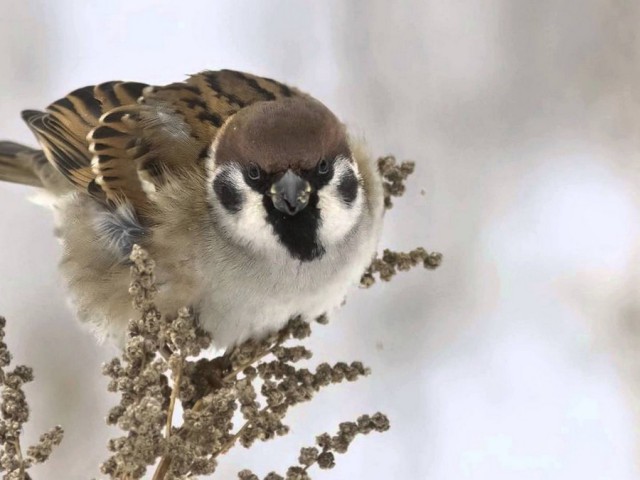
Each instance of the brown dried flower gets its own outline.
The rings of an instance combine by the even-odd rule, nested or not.
[[[383,251],[382,257],[376,256],[363,275],[360,283],[362,287],[368,288],[376,282],[376,273],[382,281],[389,281],[400,271],[407,271],[419,265],[431,270],[439,267],[442,262],[442,254],[435,252],[428,253],[423,247],[419,247],[409,252],[398,252],[387,249]],[[395,157],[391,155],[378,159],[378,168],[383,178],[384,198],[385,206],[388,210],[394,206],[390,198],[402,196],[405,192],[405,182],[409,175],[415,171],[415,163],[410,161],[403,162],[398,165]]]
[[[323,362],[313,371],[295,365],[302,360],[311,358],[312,353],[302,345],[287,345],[288,341],[304,339],[311,334],[311,326],[300,318],[294,318],[280,332],[260,341],[246,341],[221,358],[193,360],[210,342],[208,337],[198,328],[194,316],[185,308],[172,317],[164,316],[155,308],[154,264],[145,251],[135,246],[132,253],[132,282],[130,290],[134,303],[141,315],[130,322],[129,337],[121,357],[105,364],[103,372],[111,378],[109,389],[121,393],[121,402],[109,411],[108,422],[118,426],[128,434],[112,440],[108,448],[114,453],[102,466],[102,472],[114,478],[141,478],[149,466],[161,458],[153,478],[185,478],[213,473],[217,465],[217,459],[238,443],[248,448],[257,441],[264,441],[289,433],[289,428],[283,421],[290,407],[311,399],[318,390],[332,384],[355,380],[370,372],[360,362],[328,364]],[[181,402],[183,407],[182,424],[173,426],[173,413],[176,402]],[[245,422],[235,430],[233,421],[237,411]],[[297,475],[302,479],[306,474],[292,470],[288,476]],[[320,318],[318,323],[326,323],[326,318]]]
[[[361,278],[361,286],[367,288],[373,285],[376,280],[374,275],[378,274],[380,279],[384,281],[389,281],[400,271],[407,271],[419,265],[426,269],[432,270],[440,266],[442,262],[442,254],[437,252],[428,253],[424,248],[419,247],[407,253],[403,252],[397,252],[385,249],[381,258],[376,256]]]
[[[385,208],[390,209],[393,205],[391,198],[392,196],[401,197],[405,192],[405,187],[404,183],[410,174],[414,173],[415,167],[415,162],[409,161],[405,161],[398,165],[394,156],[390,155],[378,159],[378,167],[383,179],[384,196]]]
[[[4,369],[11,364],[11,355],[6,344],[3,340],[5,335],[6,320],[0,316],[0,385],[2,385],[0,408],[2,415],[0,422],[0,471],[5,472],[3,478],[8,479],[25,480],[31,478],[26,470],[35,464],[45,462],[49,457],[54,447],[62,442],[63,430],[59,425],[55,427],[41,436],[38,443],[27,448],[26,455],[23,453],[20,441],[23,425],[29,418],[29,409],[24,392],[22,388],[24,384],[33,381],[33,372],[31,368],[21,365],[16,366],[11,372]]]
[[[358,418],[356,422],[347,422],[341,423],[337,434],[332,436],[327,433],[318,436],[316,440],[318,447],[306,447],[301,449],[298,459],[299,465],[291,466],[283,477],[271,471],[263,480],[307,480],[311,478],[308,473],[309,468],[316,464],[321,469],[332,469],[335,465],[335,458],[334,453],[346,453],[350,445],[357,435],[365,435],[373,431],[382,432],[389,430],[389,421],[387,417],[379,412],[372,416],[364,415]],[[259,480],[259,477],[249,470],[244,470],[238,474],[240,480]]]

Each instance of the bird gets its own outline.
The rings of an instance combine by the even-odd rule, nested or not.
[[[42,110],[24,110],[21,115],[39,144],[37,149],[9,141],[0,141],[0,180],[37,187],[54,213],[56,234],[62,245],[60,267],[76,316],[102,340],[109,339],[124,346],[129,319],[135,315],[128,292],[132,245],[141,245],[155,261],[156,303],[161,312],[177,312],[183,305],[191,308],[217,348],[230,348],[247,340],[262,338],[282,328],[293,316],[311,319],[338,308],[375,256],[384,213],[382,177],[362,140],[355,137],[327,106],[299,89],[265,77],[232,70],[207,70],[187,77],[184,81],[158,86],[128,81],[111,81],[74,90]]]

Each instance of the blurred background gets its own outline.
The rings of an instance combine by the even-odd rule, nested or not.
[[[313,476],[328,479],[638,479],[640,415],[640,195],[639,155],[640,87],[640,3],[626,0],[524,0],[292,1],[154,1],[4,0],[0,5],[0,137],[35,144],[19,115],[21,109],[43,107],[77,87],[114,79],[166,84],[203,69],[233,68],[271,77],[300,87],[323,101],[358,134],[365,136],[373,153],[417,161],[407,194],[388,215],[382,246],[406,250],[419,245],[445,253],[445,264],[435,272],[415,271],[367,291],[355,290],[329,327],[317,329],[311,344],[318,359],[363,360],[375,373],[361,382],[334,387],[293,411],[291,435],[246,451],[239,450],[221,460],[220,478],[234,478],[238,469],[251,468],[262,475],[273,469],[281,471],[295,460],[300,446],[313,443],[314,436],[364,412],[385,411],[393,422],[391,432],[358,440],[334,470]],[[8,318],[8,342],[17,360],[34,366],[37,380],[26,388],[32,409],[27,439],[58,422],[66,429],[65,439],[48,464],[34,471],[35,478],[97,478],[99,463],[107,457],[106,440],[118,433],[104,426],[104,416],[117,397],[107,393],[99,365],[116,352],[108,345],[100,346],[72,317],[56,267],[61,252],[53,236],[51,213],[27,201],[29,188],[4,184],[0,186],[0,313]]]

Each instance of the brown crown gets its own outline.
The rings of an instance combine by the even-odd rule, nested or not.
[[[313,99],[297,97],[257,103],[243,109],[231,118],[222,133],[216,151],[216,164],[235,162],[245,166],[253,162],[268,173],[281,172],[290,168],[294,170],[305,170],[314,168],[321,159],[325,158],[329,159],[341,154],[349,156],[349,149],[344,127],[331,111],[321,103]]]

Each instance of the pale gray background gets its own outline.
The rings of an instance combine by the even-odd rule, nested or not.
[[[335,387],[292,413],[293,435],[247,451],[239,450],[223,460],[219,478],[231,478],[243,466],[263,473],[290,465],[301,445],[311,443],[314,435],[364,411],[384,410],[394,425],[388,434],[360,439],[332,472],[316,473],[317,479],[636,479],[638,408],[640,404],[640,332],[638,328],[639,192],[640,43],[635,32],[640,21],[640,4],[630,0],[498,0],[312,1],[142,1],[2,0],[0,8],[0,137],[34,143],[18,115],[22,108],[40,108],[78,86],[114,79],[167,83],[202,69],[235,68],[281,79],[315,94],[369,142],[372,152],[416,160],[418,168],[407,195],[387,218],[383,246],[406,248],[421,245],[444,252],[446,261],[438,272],[415,271],[368,292],[353,292],[346,307],[312,341],[318,358],[363,359],[375,374],[361,383]],[[8,340],[18,360],[35,366],[37,380],[27,390],[34,413],[26,436],[30,437],[56,422],[65,426],[67,437],[48,465],[35,471],[36,478],[86,479],[96,475],[110,434],[102,419],[116,398],[107,394],[99,365],[113,354],[77,325],[67,307],[56,267],[60,251],[53,237],[50,213],[28,202],[29,189],[0,184],[0,312],[9,318]]]

